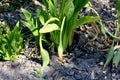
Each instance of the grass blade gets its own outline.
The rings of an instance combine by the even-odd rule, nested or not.
[[[113,67],[117,67],[120,61],[120,47],[117,52],[113,58],[113,64],[112,62]]]
[[[104,65],[104,68],[109,64],[112,59],[114,55],[114,41],[108,51],[107,59]]]
[[[83,16],[85,17],[82,17],[78,20],[76,21],[75,28],[81,25],[91,22],[96,21],[100,19],[99,17],[87,16]]]
[[[26,20],[30,20],[32,16],[32,14],[28,11],[22,8],[23,9],[21,9],[23,13],[25,16]]]

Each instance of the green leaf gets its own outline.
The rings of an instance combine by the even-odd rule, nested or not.
[[[114,41],[108,51],[107,59],[104,65],[104,68],[109,64],[112,59],[114,55]]]
[[[1,51],[0,54],[0,58],[3,60],[9,60],[14,61],[18,58],[18,54],[20,54],[22,49],[23,44],[22,46],[23,37],[20,30],[19,25],[19,21],[11,32],[11,30],[5,30],[10,28],[8,26],[4,26],[9,28],[5,28],[3,35],[5,34],[5,36],[0,36],[1,37],[2,37],[0,40],[1,45],[0,50]]]
[[[28,22],[24,21],[21,21],[32,33],[34,36],[38,36],[38,29],[39,28],[35,27],[35,25],[30,22],[32,21],[26,21]]]
[[[3,52],[4,51],[0,50],[0,54],[3,54]]]
[[[62,60],[63,54],[63,50],[65,49],[63,49],[62,36],[64,26],[65,20],[65,16],[62,21],[60,32],[60,40],[58,48],[58,55],[61,60]]]
[[[31,13],[28,11],[22,8],[22,11],[25,16],[26,20],[25,18],[25,21],[22,20],[21,22],[28,28],[29,28],[31,32],[32,32],[35,37],[38,36],[38,25],[37,27],[38,23],[37,22],[36,23],[37,19],[35,20]]]
[[[81,25],[91,22],[96,21],[100,19],[99,17],[87,16],[83,16],[85,17],[82,17],[79,19],[74,22],[76,22],[74,28],[75,28]]]
[[[42,33],[39,37],[39,41],[40,51],[42,59],[42,66],[43,68],[47,66],[49,64],[50,60],[48,51],[43,48],[42,43]]]
[[[112,62],[113,66],[113,67],[117,67],[120,61],[120,47],[117,52],[114,56],[113,59],[113,64]]]
[[[38,7],[37,12],[37,14],[41,23],[42,23],[43,26],[45,23],[49,18],[49,14],[40,7]]]
[[[59,0],[53,0],[54,6],[57,7],[57,1]]]
[[[68,20],[70,19],[74,12],[74,7],[73,0],[68,0],[65,4],[63,14],[65,14],[66,15]]]
[[[54,5],[51,0],[48,0],[49,5],[49,9],[51,10],[49,10],[52,16],[56,16],[57,12],[56,14],[56,7]]]
[[[119,27],[120,25],[120,0],[116,0],[117,11],[118,19]]]
[[[53,18],[55,17],[51,18],[48,20],[46,22],[42,28],[41,28],[39,32],[42,33],[46,33],[51,32],[57,30],[59,30],[59,26],[57,24],[53,23],[49,24],[50,22],[55,21],[59,21],[59,19],[57,18]]]
[[[61,17],[64,15],[62,14],[64,10],[66,0],[62,0],[60,7],[60,11]]]
[[[40,30],[40,33],[48,33],[56,30],[60,30],[59,26],[57,24],[53,23],[51,24],[44,25]]]
[[[41,55],[43,63],[42,61],[42,67],[46,67],[49,63],[50,59],[49,60],[49,55],[48,51],[42,48],[41,51]]]
[[[47,10],[48,10],[48,0],[42,0]]]
[[[46,24],[45,23],[45,19],[44,16],[40,15],[39,19],[42,25]]]
[[[77,13],[87,4],[89,0],[74,0],[75,9],[75,13]]]
[[[30,20],[32,16],[32,14],[28,11],[22,8],[21,9],[22,11],[25,16],[26,20]]]

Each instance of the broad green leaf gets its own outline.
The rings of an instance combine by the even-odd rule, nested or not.
[[[70,19],[74,12],[74,7],[73,0],[68,0],[65,4],[65,5],[63,13],[64,14],[66,15],[68,20]]]
[[[114,56],[113,59],[113,64],[112,62],[113,66],[113,67],[117,67],[120,61],[120,47],[117,52]]]
[[[39,19],[42,25],[46,24],[45,23],[45,19],[44,16],[40,15]]]
[[[23,9],[21,9],[23,13],[25,16],[26,20],[30,20],[32,16],[32,14],[28,11],[22,8]]]
[[[75,28],[81,25],[91,22],[96,21],[100,19],[99,17],[88,16],[84,16],[84,17],[79,18],[81,19],[76,20],[76,22],[74,28]]]
[[[53,23],[51,24],[44,25],[40,30],[40,33],[48,33],[56,30],[60,30],[59,26],[57,24]]]
[[[47,50],[43,49],[41,49],[41,55],[43,63],[42,61],[42,67],[46,67],[49,63],[50,59],[49,58],[49,54]]]
[[[89,0],[74,0],[75,9],[75,13],[77,13],[87,4]]]

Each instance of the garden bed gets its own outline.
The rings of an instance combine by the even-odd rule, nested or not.
[[[40,74],[41,62],[41,58],[39,54],[39,49],[36,47],[35,42],[32,35],[28,30],[28,29],[23,26],[22,27],[22,33],[26,35],[24,37],[25,39],[29,38],[30,39],[29,44],[24,47],[24,54],[18,56],[20,57],[14,62],[8,61],[0,61],[0,80],[46,80],[113,80],[120,79],[120,65],[118,65],[118,68],[113,69],[111,66],[111,64],[104,69],[103,68],[104,63],[106,59],[106,57],[107,51],[109,46],[110,48],[110,44],[106,39],[106,43],[102,38],[103,37],[100,33],[98,36],[94,41],[86,45],[87,42],[91,40],[91,38],[89,34],[84,31],[79,30],[79,27],[76,31],[75,29],[75,35],[73,40],[73,44],[68,48],[64,57],[66,61],[63,65],[58,59],[57,53],[55,51],[54,53],[50,51],[50,62],[48,66],[44,69],[43,74],[43,75]],[[100,0],[91,0],[91,2],[96,10],[97,10],[99,14],[103,21],[103,22],[110,31],[114,31],[115,27],[116,27],[117,19],[115,5],[115,0],[104,0],[106,1]],[[17,10],[10,12],[4,11],[0,12],[0,21],[2,21],[6,20],[9,25],[11,26],[15,25],[17,21],[21,19],[22,14],[20,10],[19,12],[19,9],[15,9]],[[25,3],[23,7],[33,10],[36,9],[36,5],[35,7],[34,4],[29,3],[29,5],[25,5]],[[93,33],[95,34],[91,26],[84,28],[90,30],[92,29]],[[87,10],[85,10],[84,12],[83,10],[83,15],[87,13]]]

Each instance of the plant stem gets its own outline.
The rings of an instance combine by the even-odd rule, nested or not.
[[[39,40],[39,44],[40,50],[43,49],[42,42],[42,34],[40,34]]]

